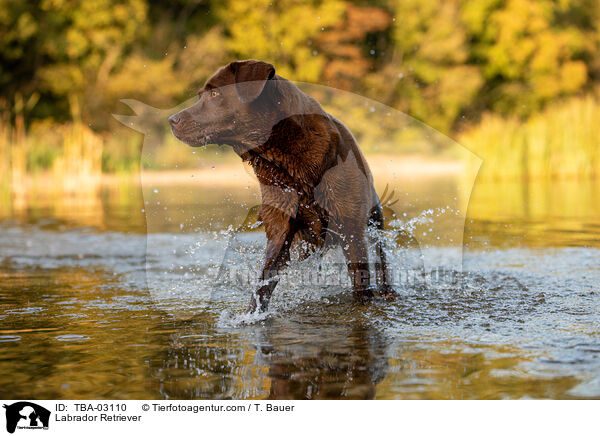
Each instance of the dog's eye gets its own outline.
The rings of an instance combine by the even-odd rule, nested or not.
[[[220,92],[216,90],[214,90],[214,89],[210,91],[210,97],[212,98],[216,97],[220,95]]]

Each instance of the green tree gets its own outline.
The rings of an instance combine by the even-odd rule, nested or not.
[[[537,112],[550,100],[574,94],[588,86],[590,69],[586,62],[593,58],[594,46],[594,22],[588,20],[597,15],[598,6],[593,6],[592,2],[568,0],[559,1],[549,0],[483,0],[479,2],[464,1],[463,16],[472,45],[472,61],[479,65],[486,82],[486,92],[479,96],[478,105],[501,114],[514,114],[526,116]],[[592,16],[585,17],[592,11]]]
[[[97,90],[105,84],[110,72],[125,51],[147,30],[144,25],[146,18],[146,4],[144,0],[111,1],[93,0],[82,2],[75,0],[61,0],[25,1],[1,0],[0,5],[0,19],[2,23],[0,54],[2,58],[2,68],[0,79],[3,85],[3,97],[10,101],[15,93],[29,94],[35,91],[42,94],[39,116],[65,118],[80,104],[74,104],[75,100],[83,101],[90,96],[90,89]]]
[[[224,25],[228,37],[226,48],[232,58],[255,58],[271,62],[277,65],[277,71],[288,79],[313,82],[321,78],[326,59],[324,55],[318,51],[314,44],[318,35],[340,20],[345,10],[345,3],[340,0],[315,0],[308,2],[297,0],[283,0],[275,2],[270,0],[226,0],[217,12]]]
[[[469,43],[466,30],[460,19],[460,0],[394,0],[388,5],[393,12],[393,20],[391,38],[390,59],[381,70],[369,75],[366,83],[373,91],[375,97],[445,132],[449,131],[463,110],[480,90],[483,84],[483,79],[478,67],[469,63]]]

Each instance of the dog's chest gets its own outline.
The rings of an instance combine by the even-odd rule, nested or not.
[[[263,205],[271,206],[280,210],[289,216],[296,219],[313,221],[321,216],[320,209],[315,201],[314,188],[309,184],[290,174],[292,172],[261,157],[258,157],[250,161],[260,185]]]

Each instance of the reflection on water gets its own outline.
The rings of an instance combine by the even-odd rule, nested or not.
[[[161,249],[146,256],[144,201],[136,184],[105,185],[91,200],[32,195],[22,205],[2,205],[0,233],[0,395],[5,398],[356,398],[600,398],[600,275],[599,260],[600,190],[593,182],[564,182],[552,184],[477,185],[469,207],[463,289],[409,284],[399,289],[401,297],[391,304],[379,300],[365,307],[355,304],[344,286],[324,289],[284,287],[275,293],[271,315],[259,322],[247,323],[239,316],[246,304],[249,290],[215,282],[208,304],[200,298],[202,284],[182,273],[177,289],[155,289],[161,282],[147,282],[146,267],[167,271],[174,265],[188,268],[211,258],[180,256],[179,247],[199,238],[198,228],[220,230],[239,220],[244,209],[257,203],[256,190],[215,188],[192,185],[158,187],[157,199],[178,197],[183,211],[196,217],[196,228],[180,228],[182,210],[164,210],[160,222]],[[442,207],[455,187],[432,177],[402,180],[412,194],[394,206],[396,212],[416,216],[424,205]],[[263,240],[260,233],[247,236],[260,249]],[[260,250],[248,253],[245,262],[258,262]]]
[[[459,177],[446,176],[394,177],[393,185],[398,189],[394,199],[400,200],[393,207],[399,216],[416,217],[424,208],[441,208],[451,206],[459,209],[468,207],[468,217],[465,228],[465,244],[472,248],[507,246],[598,246],[600,242],[600,180],[579,180],[493,183],[485,182],[474,184],[471,198],[459,199],[468,203],[456,202],[457,187],[464,186]],[[86,191],[68,195],[47,190],[47,182],[42,181],[17,202],[11,200],[10,195],[1,197],[0,208],[0,220],[5,222],[34,223],[44,228],[60,229],[85,226],[104,231],[143,233],[147,231],[144,199],[136,177],[122,177],[103,184],[91,193]],[[147,183],[148,188],[153,190],[152,195],[159,203],[169,199],[180,206],[172,209],[155,207],[151,212],[160,216],[148,219],[155,227],[148,230],[159,232],[181,232],[210,228],[215,230],[240,225],[250,207],[260,204],[258,188],[252,179],[248,185],[227,187],[201,183],[165,184],[159,180],[157,184]],[[389,183],[389,177],[377,185],[377,191],[381,194]],[[193,225],[181,227],[181,222],[190,216],[194,217]]]
[[[467,239],[475,245],[489,243],[492,247],[524,245],[531,246],[598,246],[600,242],[600,180],[567,180],[556,182],[542,181],[527,183],[514,182],[494,183],[475,183],[468,212],[470,220],[466,226]]]

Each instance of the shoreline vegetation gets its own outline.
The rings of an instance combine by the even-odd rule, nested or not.
[[[89,190],[100,184],[140,174],[141,167],[148,177],[151,169],[158,183],[178,183],[189,177],[177,169],[196,169],[208,164],[202,161],[210,155],[209,161],[224,166],[237,165],[238,159],[226,148],[214,148],[215,153],[199,154],[190,160],[190,148],[181,146],[169,133],[162,133],[163,140],[151,146],[149,151],[141,152],[144,136],[123,128],[111,134],[97,134],[75,117],[76,121],[58,125],[46,123],[34,125],[26,132],[23,117],[17,117],[14,124],[0,121],[0,190],[4,196],[11,194],[20,195],[37,181],[54,189],[60,187],[66,193],[84,189]],[[483,162],[477,182],[511,181],[516,180],[592,179],[600,177],[600,103],[592,95],[554,104],[543,111],[523,121],[489,114],[483,116],[481,122],[456,135],[456,141],[481,158]],[[418,148],[405,149],[401,137],[395,141],[400,144],[374,145],[370,140],[362,140],[358,131],[358,140],[376,174],[381,163],[392,158],[401,173],[431,175],[436,172],[458,171],[461,166],[467,164],[450,155],[430,149],[420,154]],[[199,172],[196,181],[206,176],[212,181],[227,182],[239,178],[233,171],[210,172],[210,168]]]

